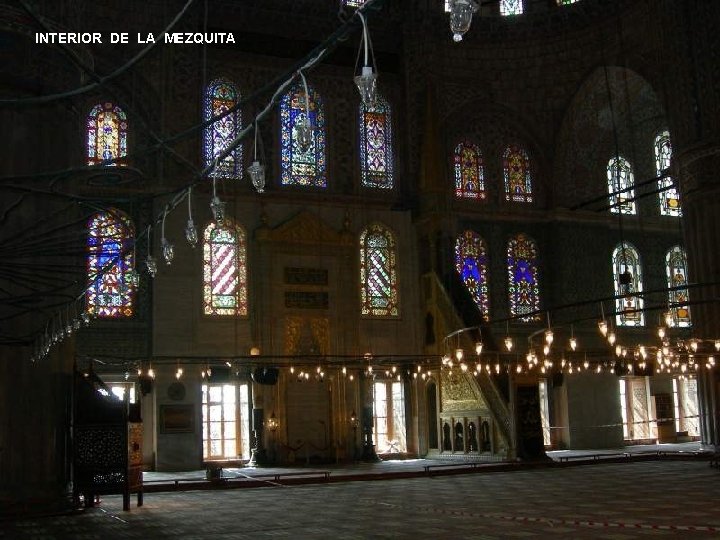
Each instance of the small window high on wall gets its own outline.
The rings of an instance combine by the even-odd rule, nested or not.
[[[504,16],[515,15],[519,15],[523,13],[524,8],[523,4],[523,0],[500,0],[500,14]]]
[[[456,146],[453,154],[453,158],[455,185],[455,193],[458,198],[463,198],[484,200],[486,196],[484,181],[484,171],[482,154],[480,148],[476,145],[468,141],[463,141]]]
[[[102,164],[108,160],[115,160],[111,163],[105,163],[111,166],[116,165],[123,166],[127,164],[124,159],[127,155],[127,138],[128,126],[126,114],[121,108],[110,102],[105,102],[95,106],[90,112],[87,119],[87,145],[88,165],[95,165]]]
[[[660,211],[661,215],[677,217],[682,217],[682,211],[679,196],[672,177],[667,176],[658,180]],[[671,163],[672,149],[669,132],[665,130],[656,135],[655,144],[656,171],[658,176],[668,174]]]
[[[675,327],[688,327],[692,326],[690,308],[687,304],[689,297],[687,286],[687,257],[684,250],[679,246],[675,246],[668,251],[666,255],[666,271],[667,281],[669,289],[668,296],[670,319],[670,326]]]
[[[455,257],[456,269],[482,316],[486,321],[489,317],[489,299],[487,277],[487,270],[488,262],[485,242],[478,234],[469,230],[462,233],[457,239],[455,249]]]
[[[385,99],[378,95],[375,106],[369,109],[362,102],[359,107],[359,126],[361,177],[363,186],[372,188],[387,189],[393,188],[393,156],[392,133],[392,121],[391,108]]]
[[[239,109],[206,126],[204,134],[204,160],[205,166],[211,166],[218,155],[227,149],[236,137],[241,126],[241,113]],[[211,82],[205,90],[204,115],[205,121],[225,113],[237,104],[240,95],[235,85],[226,79],[218,79]],[[212,177],[221,178],[238,178],[242,176],[242,146],[238,145],[223,159],[218,164],[211,174]]]
[[[225,222],[222,226],[212,223],[207,226],[204,232],[203,243],[203,285],[204,313],[208,315],[231,316],[242,316],[247,315],[247,269],[245,232],[241,227]]]
[[[530,161],[527,152],[521,147],[514,145],[510,145],[505,150],[503,156],[503,163],[506,201],[525,202],[529,203],[533,201],[532,184]]]
[[[633,170],[629,162],[621,156],[610,159],[607,169],[607,173],[610,210],[613,213],[632,215],[636,214],[634,184],[634,177]]]
[[[361,295],[361,314],[368,316],[395,316],[399,315],[396,258],[396,249],[394,236],[391,231],[381,224],[374,224],[365,229],[360,236],[360,273]]]
[[[133,315],[133,304],[135,293],[135,286],[131,276],[134,266],[133,252],[132,248],[135,234],[134,227],[129,217],[119,210],[113,209],[93,215],[88,224],[88,243],[87,270],[90,284],[86,292],[86,303],[88,311],[102,318],[127,317]]]
[[[612,259],[615,295],[619,297],[615,300],[616,316],[616,325],[621,326],[644,326],[643,297],[635,294],[643,291],[642,273],[639,253],[634,246],[626,242],[617,246],[613,252]]]
[[[535,242],[524,234],[519,234],[508,241],[507,255],[509,306],[511,316],[526,315],[520,319],[524,322],[534,321],[540,317],[536,314],[530,315],[529,314],[540,309],[540,303],[539,280],[537,264],[537,248]]]

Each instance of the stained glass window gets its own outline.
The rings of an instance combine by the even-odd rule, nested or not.
[[[365,229],[360,236],[360,269],[361,291],[361,315],[378,316],[395,316],[399,315],[398,304],[398,294],[396,268],[396,248],[393,234],[385,227],[379,224],[374,224]]]
[[[524,149],[514,145],[506,147],[503,157],[506,200],[517,202],[532,202],[532,182],[529,157]]]
[[[102,318],[127,317],[132,316],[135,291],[131,276],[134,266],[132,247],[135,233],[134,226],[127,215],[115,209],[93,215],[88,224],[88,276],[90,284],[86,292],[87,310]]]
[[[560,6],[564,5],[568,5],[576,3],[579,0],[557,0],[557,4]]]
[[[303,186],[326,187],[325,122],[322,102],[319,95],[313,90],[309,88],[310,98],[310,119],[313,129],[312,145],[303,153],[298,143],[296,124],[299,119],[306,117],[305,93],[301,85],[297,85],[283,97],[280,104],[281,128],[281,185],[298,185]]]
[[[500,14],[504,16],[511,15],[518,15],[523,13],[523,0],[500,0]]]
[[[211,165],[219,154],[229,147],[230,143],[235,139],[241,126],[241,113],[239,109],[206,127],[204,133],[204,156],[205,166]],[[224,113],[237,104],[240,97],[239,93],[235,85],[224,79],[218,79],[211,82],[205,90],[204,115],[204,121]],[[230,154],[220,161],[211,174],[211,177],[222,178],[238,178],[242,176],[242,160],[241,145],[238,145]]]
[[[455,248],[455,259],[457,271],[473,299],[484,319],[489,320],[489,301],[487,275],[487,268],[488,264],[485,241],[474,231],[467,230],[458,237]]]
[[[607,172],[610,210],[613,213],[619,213],[631,215],[636,214],[636,208],[634,200],[634,176],[632,168],[629,162],[624,157],[615,157],[610,160],[607,168]]]
[[[461,142],[456,147],[454,153],[454,166],[455,192],[457,197],[476,199],[485,199],[486,195],[484,183],[484,171],[482,154],[478,146],[468,142]]]
[[[630,243],[624,243],[617,246],[614,251],[612,257],[614,281],[614,288],[616,297],[616,325],[621,326],[644,326],[643,298],[634,294],[643,291],[640,258],[637,250]]]
[[[540,306],[539,279],[537,264],[537,248],[535,242],[524,234],[520,234],[510,239],[507,250],[508,285],[510,314],[514,316],[528,314],[538,310]],[[538,319],[538,314],[521,318],[524,323]]]
[[[127,155],[127,133],[128,127],[126,114],[121,108],[110,102],[106,102],[96,105],[90,112],[87,119],[87,137],[88,165],[102,164],[107,160],[117,160],[106,164],[123,166],[127,164],[124,159]]]
[[[226,221],[222,226],[212,223],[205,228],[203,247],[203,274],[204,314],[209,315],[232,316],[247,314],[247,270],[245,233],[241,227],[232,225]]]
[[[682,213],[678,192],[675,186],[672,177],[667,176],[658,180],[660,210],[661,215],[680,217]],[[669,132],[666,129],[657,135],[655,141],[656,170],[658,176],[668,172],[671,163],[672,149]]]
[[[675,246],[666,253],[666,271],[668,288],[687,287],[687,258],[685,251],[679,246]],[[682,288],[668,291],[668,300],[670,304],[681,304],[670,308],[670,326],[675,327],[689,327],[692,325],[690,312],[690,308],[687,304],[689,297],[687,288]]]
[[[342,3],[347,6],[352,7],[359,7],[363,5],[365,1],[366,0],[341,0]]]
[[[392,119],[390,106],[383,98],[378,95],[375,107],[370,109],[361,103],[359,109],[360,143],[360,156],[362,184],[367,187],[389,189],[393,187]]]

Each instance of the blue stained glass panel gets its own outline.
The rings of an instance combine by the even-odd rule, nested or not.
[[[281,184],[327,188],[326,169],[325,128],[325,119],[321,100],[319,96],[314,90],[310,89],[309,119],[313,129],[312,143],[307,150],[303,151],[298,143],[297,124],[300,119],[307,117],[305,101],[305,92],[301,85],[297,85],[282,98],[280,105],[281,133]]]

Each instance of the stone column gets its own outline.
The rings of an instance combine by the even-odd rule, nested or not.
[[[720,338],[720,255],[720,145],[697,146],[679,155],[674,164],[679,175],[684,218],[685,244],[688,257],[689,283],[715,283],[710,285],[690,289],[690,299],[695,304],[691,306],[693,333],[697,338],[710,340]],[[711,370],[701,369],[698,373],[699,408],[701,417],[701,436],[704,444],[720,447],[720,425],[719,420],[720,366]],[[715,351],[711,344],[705,343],[704,349]]]

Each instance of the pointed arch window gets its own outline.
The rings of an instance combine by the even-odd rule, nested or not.
[[[246,238],[244,230],[240,227],[226,221],[221,225],[212,222],[204,229],[203,244],[203,294],[204,314],[208,315],[229,316],[242,316],[247,315],[247,277]]]
[[[362,184],[366,187],[385,189],[391,189],[393,185],[393,159],[392,136],[392,123],[391,108],[385,99],[378,95],[375,107],[367,108],[362,102],[359,107],[360,155]]]
[[[88,165],[105,164],[109,166],[127,166],[125,159],[127,155],[127,138],[128,126],[126,114],[120,107],[110,102],[105,102],[94,106],[87,117],[87,145]],[[108,160],[116,160],[110,163],[104,163]]]
[[[226,150],[237,136],[241,126],[241,111],[238,109],[207,126],[204,132],[204,162],[206,167],[211,165],[219,154]],[[236,105],[241,97],[237,87],[231,82],[222,78],[211,81],[205,89],[204,108],[204,120],[207,121],[226,112]],[[221,160],[211,174],[211,177],[220,178],[238,178],[242,176],[242,146],[240,144]]]
[[[682,217],[682,212],[678,191],[675,186],[672,177],[667,176],[658,180],[660,211],[661,215],[677,217]],[[654,145],[656,162],[656,171],[658,176],[668,173],[671,164],[672,150],[670,135],[666,129],[657,134]]]
[[[298,137],[296,127],[298,120],[306,117],[305,92],[302,85],[295,85],[282,99],[280,105],[281,131],[281,185],[291,185],[321,187],[327,187],[326,172],[325,123],[322,101],[320,97],[313,89],[309,88],[310,99],[309,106],[309,115],[313,128],[313,134],[312,143],[306,151],[302,151],[298,143]]]
[[[671,306],[669,310],[670,316],[670,326],[675,327],[688,327],[692,326],[690,308],[687,304],[689,297],[687,286],[687,257],[684,249],[679,246],[675,246],[668,251],[666,255],[666,272],[668,287],[676,290],[669,290],[668,295],[668,301]]]
[[[509,304],[511,316],[525,315],[540,309],[539,278],[537,264],[537,248],[535,242],[524,234],[519,234],[508,241],[507,256]],[[529,315],[520,319],[526,323],[538,319],[538,315]]]
[[[616,325],[621,326],[628,326],[633,327],[644,326],[643,298],[637,294],[643,292],[641,261],[637,249],[629,243],[625,242],[616,247],[612,255],[614,287],[616,297]]]
[[[504,16],[513,15],[519,15],[523,13],[524,9],[523,0],[500,0],[500,14]]]
[[[383,225],[373,224],[365,229],[360,235],[360,271],[361,293],[361,314],[369,316],[395,316],[399,315],[398,304],[398,294],[396,260],[396,245],[393,233]]]
[[[132,222],[126,214],[115,209],[93,215],[88,224],[88,247],[87,270],[90,284],[86,292],[86,303],[88,311],[99,317],[106,318],[128,317],[133,315],[134,305],[135,287],[132,277],[134,262],[132,248],[135,232]]]
[[[521,147],[514,145],[510,145],[505,150],[503,156],[504,175],[506,199],[508,201],[531,203],[533,199],[532,192],[532,182],[530,162],[527,152]]]
[[[637,214],[634,199],[634,175],[632,167],[625,158],[618,156],[609,160],[607,171],[610,211],[614,213],[633,215]]]
[[[472,297],[484,320],[488,320],[489,316],[488,271],[487,273],[488,260],[485,241],[475,232],[469,230],[462,233],[457,239],[455,249],[455,256],[456,270]]]
[[[484,200],[486,196],[484,181],[484,170],[482,154],[480,148],[476,145],[467,141],[463,141],[456,146],[453,157],[454,165],[455,193],[457,197]]]

